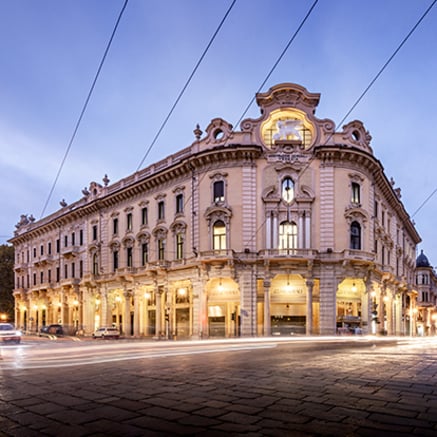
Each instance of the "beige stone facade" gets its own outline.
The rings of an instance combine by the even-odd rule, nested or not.
[[[222,118],[213,119],[204,132],[195,128],[195,140],[192,145],[113,184],[105,177],[102,183],[92,182],[81,199],[38,221],[23,215],[12,240],[16,252],[15,276],[16,323],[27,330],[35,331],[45,324],[61,323],[72,331],[89,335],[99,326],[117,324],[125,336],[146,336],[158,338],[198,338],[302,334],[329,335],[354,331],[366,333],[409,334],[412,328],[407,314],[417,293],[414,274],[416,246],[420,238],[400,199],[400,192],[386,176],[370,145],[371,137],[360,121],[352,121],[336,133],[333,120],[316,118],[315,112],[320,96],[298,85],[285,83],[256,96],[262,115],[257,119],[245,119],[236,130]]]

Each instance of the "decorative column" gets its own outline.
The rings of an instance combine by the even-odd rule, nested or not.
[[[132,330],[131,324],[130,309],[131,291],[129,290],[125,290],[124,294],[123,292],[124,298],[123,319],[123,323],[122,323],[124,335],[127,336],[131,336]]]
[[[156,309],[155,330],[155,334],[156,338],[160,338],[161,334],[161,329],[162,322],[161,324],[162,316],[162,304],[161,300],[162,291],[163,291],[161,287],[156,286],[155,290],[156,290],[155,294],[156,298]]]
[[[141,329],[140,322],[141,307],[140,302],[141,304],[141,297],[140,292],[136,291],[133,293],[134,303],[134,324],[133,335],[136,337],[140,336]]]
[[[270,336],[271,334],[271,325],[270,304],[270,291],[271,281],[267,279],[265,279],[263,283],[264,293],[264,336]]]
[[[305,248],[310,249],[311,247],[311,219],[309,213],[307,212],[305,216]]]
[[[270,214],[268,214],[266,218],[266,223],[265,227],[266,231],[266,248],[271,250],[272,246],[271,238],[272,234],[272,226]]]
[[[314,282],[312,279],[308,279],[307,281],[306,279],[307,293],[307,298],[306,302],[307,306],[306,311],[306,335],[312,335],[313,327],[313,292]]]
[[[320,335],[336,335],[336,300],[338,284],[339,282],[335,275],[334,265],[326,264],[323,267],[320,278]]]

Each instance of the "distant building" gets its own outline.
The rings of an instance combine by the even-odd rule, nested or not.
[[[243,120],[238,130],[221,118],[213,119],[204,133],[197,127],[192,145],[113,184],[105,177],[102,184],[93,181],[83,192],[82,198],[37,221],[23,215],[11,240],[16,250],[15,278],[16,323],[33,332],[43,324],[57,323],[88,335],[98,326],[117,325],[126,336],[148,336],[162,338],[195,338],[305,334],[326,335],[356,332],[407,335],[416,332],[416,321],[411,316],[420,288],[415,279],[415,254],[420,238],[401,201],[400,190],[389,180],[370,146],[371,136],[360,121],[352,121],[336,133],[334,122],[314,116],[320,96],[298,85],[284,83],[256,96],[261,112],[260,118]]]
[[[417,296],[416,307],[412,306],[406,317],[416,321],[416,332],[412,332],[409,334],[426,335],[436,335],[437,317],[437,276],[435,271],[429,262],[422,250],[416,261],[416,280]]]

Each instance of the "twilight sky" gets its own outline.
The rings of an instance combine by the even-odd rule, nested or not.
[[[0,245],[12,236],[21,214],[32,214],[39,220],[124,0],[0,0],[0,56]],[[100,182],[105,174],[114,182],[136,171],[158,130],[233,0],[129,0],[92,96],[44,216],[60,208],[59,201],[74,202],[82,196],[81,190],[92,181]],[[436,137],[434,129],[437,125],[437,3],[342,125],[356,119],[361,120],[373,138],[371,143],[375,156],[382,162],[387,176],[393,178],[402,191],[402,200],[423,239],[421,246],[433,266],[437,264],[437,192],[437,182],[432,175],[437,171]],[[338,125],[434,0],[320,0],[262,90],[283,82],[294,82],[322,95],[316,117],[332,119]],[[142,166],[147,166],[191,144],[194,140],[193,130],[198,122],[203,131],[213,118],[220,117],[235,125],[315,0],[237,0],[186,91]],[[244,117],[259,117],[259,109],[254,103]]]

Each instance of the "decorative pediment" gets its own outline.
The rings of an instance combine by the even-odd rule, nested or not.
[[[369,220],[369,216],[367,212],[367,211],[360,207],[347,207],[345,211],[345,218],[349,225],[354,221],[357,221],[364,224],[365,223]]]
[[[155,228],[152,233],[155,238],[158,239],[162,239],[167,237],[168,232],[167,228],[166,228],[162,226],[159,226]]]
[[[173,233],[174,234],[178,234],[185,233],[186,231],[187,226],[185,222],[181,221],[176,221],[171,224],[170,229]]]
[[[230,208],[222,206],[212,206],[208,208],[207,208],[205,212],[204,217],[209,221],[213,221],[217,219],[221,219],[222,220],[226,223],[228,223],[230,218],[232,217],[232,211]]]
[[[346,144],[350,144],[366,151],[366,152],[373,153],[370,143],[372,138],[368,131],[365,128],[361,121],[356,120],[349,123],[343,127],[343,131],[341,134],[343,139]]]
[[[122,241],[123,246],[127,248],[131,248],[133,247],[135,242],[133,237],[131,236],[127,236],[129,237],[125,237]]]
[[[151,233],[142,231],[138,233],[136,237],[138,241],[142,244],[147,243],[150,241],[150,234]]]
[[[207,136],[206,141],[208,143],[215,143],[219,144],[227,141],[230,137],[233,131],[233,126],[229,123],[221,118],[214,118],[210,123],[206,129]]]

